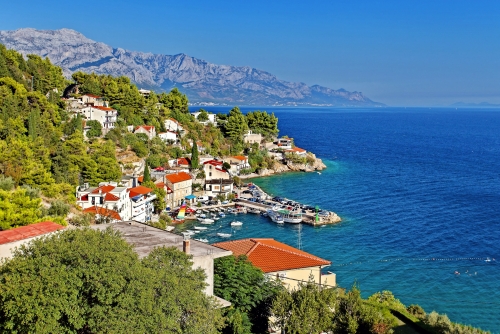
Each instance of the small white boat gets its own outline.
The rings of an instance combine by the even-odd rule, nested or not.
[[[206,214],[201,214],[200,213],[199,218],[206,218]]]
[[[188,231],[190,230],[182,232],[181,233],[186,236],[190,236],[194,234],[196,234],[192,231]]]
[[[195,226],[194,229],[197,230],[207,230],[207,227],[197,226]]]
[[[220,219],[219,217],[213,217],[212,219],[216,221]]]
[[[238,221],[234,221],[229,225],[234,226],[238,227],[236,226],[242,226],[243,224],[242,222]]]
[[[222,213],[219,213],[220,218],[221,217],[225,217],[226,216],[224,212],[220,212]]]
[[[205,223],[210,223],[208,224],[214,223],[214,220],[212,219],[207,219],[209,218],[205,219],[204,220]]]
[[[227,238],[231,237],[231,234],[227,233],[217,233],[217,237],[218,236],[222,238]]]
[[[208,243],[208,239],[202,238],[204,239],[194,239],[201,242]]]

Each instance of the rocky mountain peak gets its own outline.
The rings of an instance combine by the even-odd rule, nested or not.
[[[25,55],[34,54],[49,58],[53,63],[62,67],[65,75],[69,77],[74,71],[92,72],[117,76],[126,75],[139,86],[162,90],[170,90],[175,85],[188,95],[190,101],[196,103],[211,103],[249,105],[304,104],[315,104],[337,106],[381,106],[382,104],[371,101],[361,93],[333,89],[316,85],[310,87],[303,83],[288,82],[280,80],[270,73],[246,66],[240,67],[225,65],[217,65],[185,54],[169,55],[146,53],[117,48],[89,39],[79,32],[67,28],[56,30],[39,30],[31,28],[24,28],[13,31],[0,31],[0,43]]]

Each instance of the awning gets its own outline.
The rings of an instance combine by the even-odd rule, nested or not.
[[[191,194],[186,196],[185,195],[185,199],[192,200],[190,199],[195,199],[196,197],[197,196]]]

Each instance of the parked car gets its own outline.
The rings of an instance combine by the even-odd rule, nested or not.
[[[209,200],[209,197],[205,195],[203,196],[198,196],[197,199],[198,202],[204,202]]]
[[[241,193],[246,194],[252,194],[252,191],[248,190],[245,190]]]

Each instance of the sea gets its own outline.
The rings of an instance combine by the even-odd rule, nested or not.
[[[279,118],[280,135],[292,136],[296,145],[316,154],[328,167],[320,173],[293,172],[250,180],[270,194],[280,196],[335,212],[343,219],[339,224],[321,227],[286,225],[278,226],[265,217],[249,214],[229,217],[220,220],[195,237],[208,239],[210,243],[222,241],[217,232],[231,233],[230,239],[251,238],[273,238],[331,261],[332,265],[324,270],[336,273],[337,284],[348,289],[357,284],[365,298],[378,291],[389,290],[406,305],[418,304],[428,312],[435,311],[448,315],[452,321],[475,326],[500,334],[500,182],[500,109],[402,108],[375,108],[353,109],[298,107],[241,107],[244,113],[254,109],[272,112]],[[206,108],[210,112],[228,112],[230,107]],[[232,228],[228,225],[233,219],[245,223],[239,228]]]

